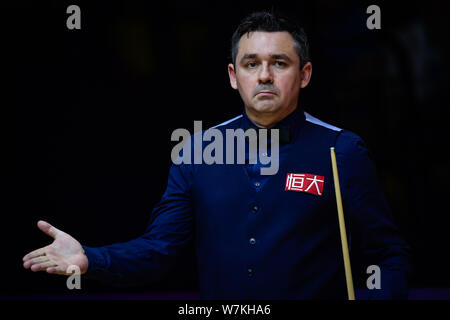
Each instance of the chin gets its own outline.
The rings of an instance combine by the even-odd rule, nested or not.
[[[257,101],[257,102],[253,104],[252,109],[256,111],[257,112],[276,112],[281,107],[274,101],[270,100],[266,100],[264,101]]]
[[[266,112],[264,113],[271,112],[275,112],[280,109],[278,105],[271,102],[265,102],[261,103],[261,102],[253,106],[252,110],[253,109],[257,112]]]

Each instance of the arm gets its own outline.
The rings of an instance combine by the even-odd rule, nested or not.
[[[407,279],[411,271],[410,258],[410,247],[400,235],[394,223],[391,211],[387,203],[377,177],[375,167],[362,140],[357,136],[349,132],[343,131],[336,142],[336,151],[344,205],[344,210],[349,227],[347,231],[350,235],[352,248],[363,256],[364,270],[370,265],[378,265],[381,270],[381,289],[375,289],[369,290],[369,299],[406,299],[408,292]]]
[[[176,260],[176,256],[186,247],[193,237],[193,222],[190,191],[192,179],[191,167],[183,164],[178,166],[174,165],[170,170],[167,189],[158,205],[154,208],[149,225],[144,235],[132,241],[95,248],[83,246],[74,238],[68,234],[43,221],[39,221],[38,228],[55,239],[52,244],[33,251],[23,257],[24,267],[36,271],[44,271],[55,274],[68,275],[67,271],[69,266],[76,265],[80,268],[81,274],[85,274],[89,278],[104,280],[116,285],[132,285],[159,280],[163,275],[167,273]]]
[[[174,266],[178,254],[185,249],[193,238],[193,217],[190,194],[190,189],[192,178],[191,167],[187,165],[172,165],[169,175],[167,188],[161,200],[153,210],[150,223],[144,235],[128,242],[120,243],[94,248],[83,246],[90,265],[85,276],[121,285],[131,285],[160,280]]]

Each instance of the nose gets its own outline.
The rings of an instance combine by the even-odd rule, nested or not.
[[[259,82],[262,83],[272,83],[273,81],[273,76],[270,67],[268,63],[263,63],[260,69],[259,76]]]

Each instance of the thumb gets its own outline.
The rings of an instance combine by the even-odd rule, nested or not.
[[[51,237],[55,239],[60,232],[61,234],[61,231],[54,227],[50,224],[44,221],[40,220],[41,221],[38,221],[37,225],[39,229]]]

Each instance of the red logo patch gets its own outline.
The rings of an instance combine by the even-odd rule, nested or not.
[[[324,177],[319,175],[298,173],[288,173],[287,176],[285,190],[290,191],[305,192],[321,196],[322,194],[324,183]]]

